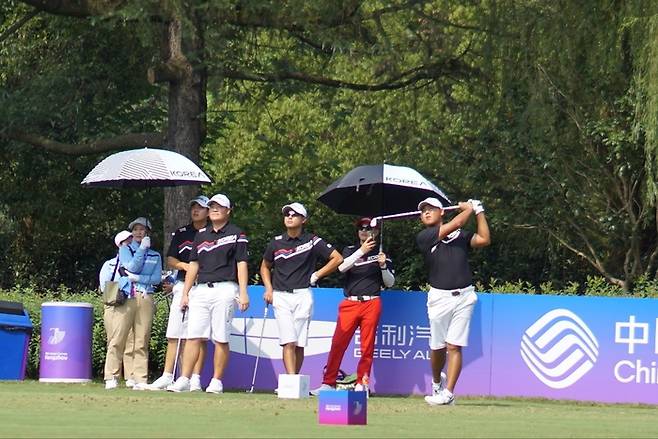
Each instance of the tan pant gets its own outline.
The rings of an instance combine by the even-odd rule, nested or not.
[[[145,299],[139,293],[136,298],[127,300],[125,304],[117,307],[105,307],[105,325],[108,332],[108,342],[104,374],[106,380],[120,377],[122,361],[124,366],[124,378],[133,379],[137,383],[146,383],[148,376],[148,365],[149,343],[154,311],[154,303],[152,295],[147,295]]]

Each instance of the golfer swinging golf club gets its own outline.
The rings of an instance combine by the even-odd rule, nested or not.
[[[468,249],[483,247],[490,245],[490,233],[482,204],[478,199],[458,203],[460,212],[448,223],[443,223],[443,204],[437,198],[427,198],[419,203],[420,218],[426,228],[417,235],[417,246],[423,255],[429,271],[429,282],[431,286],[427,300],[427,307],[430,326],[430,358],[433,377],[432,395],[424,397],[429,405],[454,405],[454,390],[462,368],[462,348],[468,344],[469,326],[474,306],[477,301],[477,296],[472,285],[472,275],[468,260]],[[466,223],[475,212],[477,229],[475,233],[461,229]],[[446,362],[446,350],[448,354],[447,378],[442,371]]]
[[[337,322],[327,362],[322,385],[310,393],[317,395],[323,390],[335,390],[339,368],[345,352],[357,328],[360,328],[361,357],[358,364],[355,390],[369,392],[369,377],[373,361],[376,330],[381,314],[382,307],[380,297],[382,287],[390,288],[395,282],[391,260],[383,253],[379,251],[377,240],[380,225],[371,226],[371,218],[363,217],[356,222],[357,232],[360,246],[354,245],[345,248],[342,255],[344,259],[339,268],[340,272],[345,273],[344,299],[339,305]]]
[[[223,194],[216,194],[208,202],[210,223],[198,231],[193,242],[180,305],[182,310],[189,306],[188,338],[183,356],[183,367],[181,376],[166,389],[175,392],[190,391],[190,378],[198,358],[201,344],[206,343],[211,334],[215,345],[213,378],[206,389],[207,393],[223,393],[222,379],[229,357],[229,337],[237,296],[239,308],[242,312],[249,307],[249,298],[247,293],[248,273],[248,240],[244,232],[238,227],[230,222],[231,206],[230,200]]]
[[[173,235],[167,255],[167,264],[170,269],[177,270],[176,279],[172,292],[174,296],[170,306],[168,322],[166,333],[167,345],[163,374],[148,387],[152,390],[164,390],[173,383],[175,372],[174,368],[178,361],[177,351],[184,350],[184,341],[187,337],[187,323],[189,319],[184,316],[180,304],[183,292],[186,271],[189,267],[189,257],[194,239],[198,231],[207,225],[208,217],[208,198],[202,194],[189,201],[191,223],[176,230]],[[205,355],[206,344],[201,343],[200,348],[200,353],[193,369],[190,382],[190,391],[201,391],[200,376]]]
[[[335,271],[343,259],[333,246],[314,234],[306,232],[303,227],[307,220],[307,209],[301,204],[296,202],[283,206],[282,210],[286,232],[270,241],[264,253],[260,269],[260,273],[265,287],[264,300],[272,304],[279,331],[280,344],[283,348],[283,360],[287,374],[299,374],[304,358],[304,348],[307,344],[308,330],[313,308],[313,296],[310,286],[316,285],[317,281]],[[321,269],[314,271],[318,257],[328,261]]]

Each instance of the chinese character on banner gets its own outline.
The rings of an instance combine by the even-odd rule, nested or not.
[[[380,342],[380,346],[396,346],[397,325],[384,324],[386,325],[381,325],[381,332],[380,330],[381,337]]]
[[[430,338],[430,327],[420,326],[416,326],[415,334],[417,339],[425,339],[429,340]]]
[[[628,345],[628,354],[635,354],[635,344],[649,344],[649,324],[637,322],[635,320],[635,315],[631,315],[628,322],[615,322],[615,343]],[[624,329],[627,329],[625,337],[622,333]],[[655,347],[658,354],[658,343]],[[639,334],[635,334],[638,329]],[[658,325],[658,319],[656,321]]]

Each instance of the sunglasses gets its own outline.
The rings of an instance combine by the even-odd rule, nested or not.
[[[365,226],[361,226],[357,229],[360,231],[371,231],[373,228],[367,225],[363,225]]]
[[[295,212],[291,210],[284,214],[284,217],[302,217],[302,215]]]

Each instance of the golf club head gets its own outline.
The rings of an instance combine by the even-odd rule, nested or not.
[[[370,227],[374,228],[375,227],[377,226],[378,219],[376,218],[372,218],[374,219],[371,219],[370,223]]]

